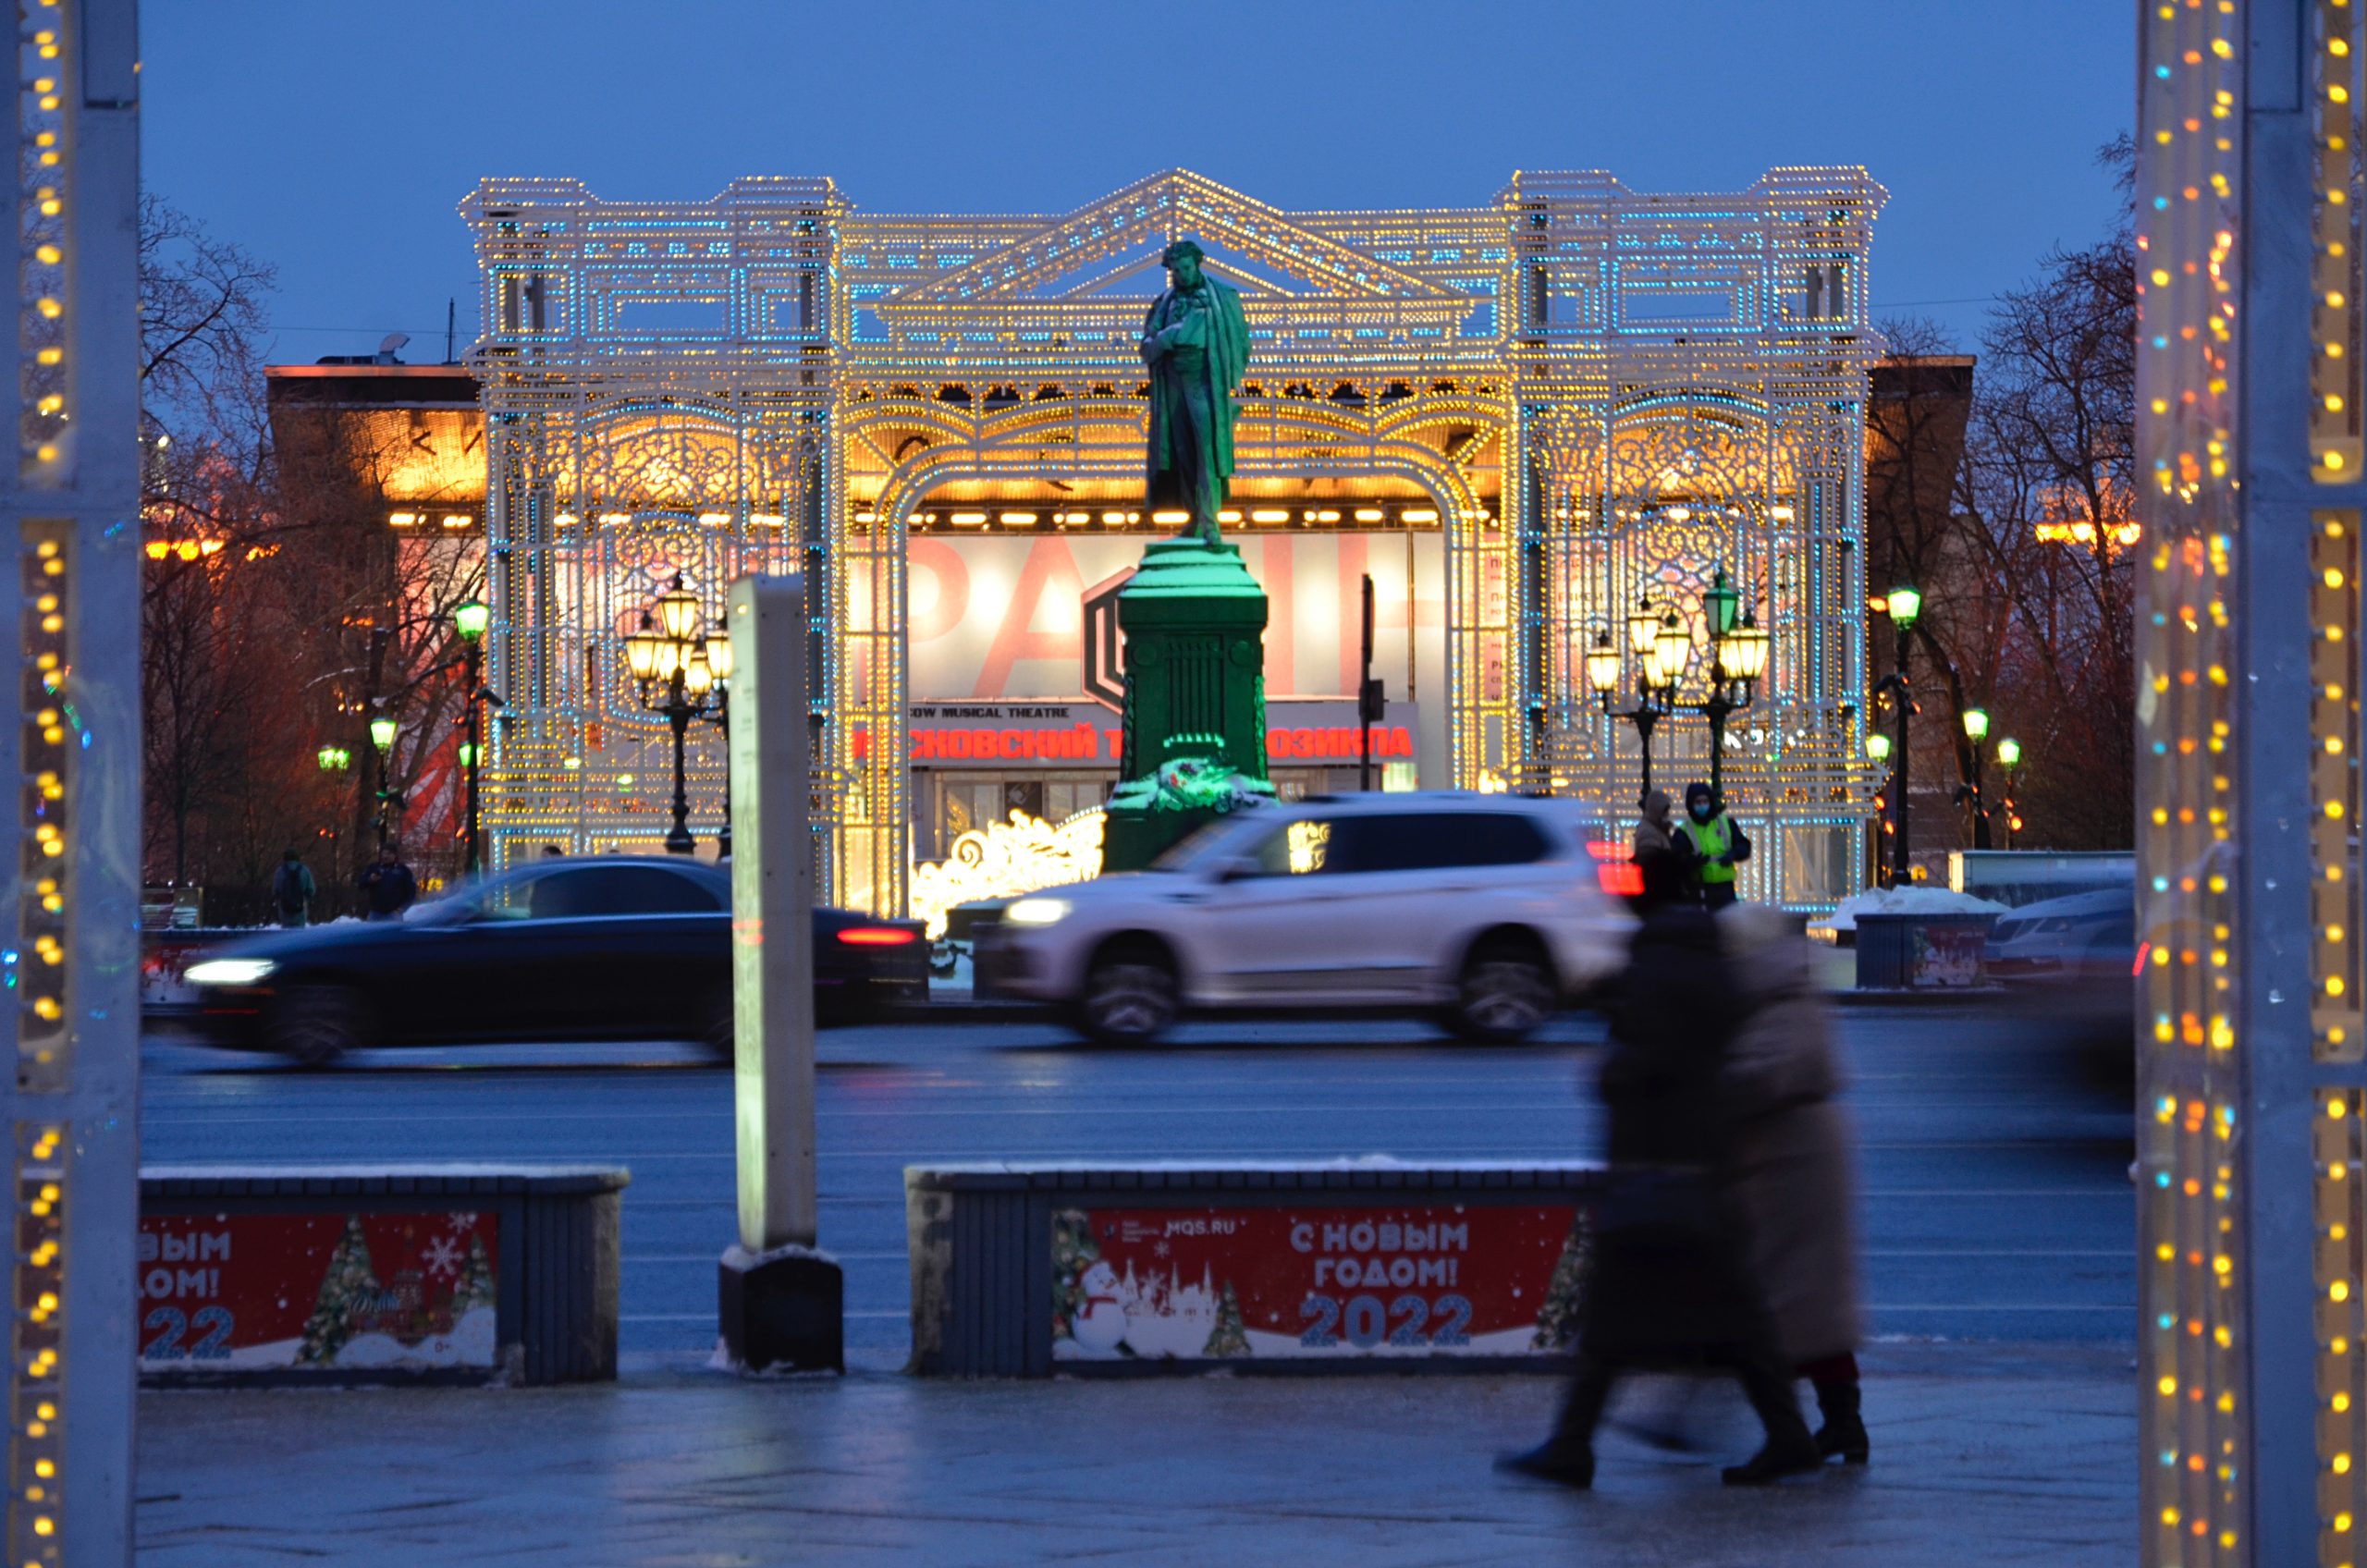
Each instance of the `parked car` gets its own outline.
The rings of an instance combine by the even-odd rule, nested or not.
[[[200,993],[194,1026],[213,1043],[276,1051],[305,1063],[324,1063],[356,1047],[458,1041],[689,1038],[728,1057],[733,1034],[730,873],[693,860],[606,857],[537,862],[406,912],[400,920],[337,923],[241,941],[189,968],[186,978]],[[813,913],[816,1013],[828,1019],[857,1016],[888,1000],[926,1000],[928,950],[920,924],[818,907]]]
[[[1466,1038],[1516,1042],[1621,966],[1633,916],[1603,888],[1587,812],[1570,802],[1485,794],[1398,793],[1308,800],[1226,818],[1177,846],[1148,870],[1047,890],[1014,901],[980,936],[975,972],[993,993],[1058,1002],[1084,1034],[1110,1043],[1155,1041],[1184,1011],[1244,1007],[1310,1010],[1378,1006],[1432,1013]]]

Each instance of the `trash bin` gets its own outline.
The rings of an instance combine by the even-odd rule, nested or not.
[[[1989,913],[1881,914],[1869,913],[1856,916],[1857,987],[1860,989],[1926,989],[1968,988],[1983,984],[1982,954],[1997,915]]]

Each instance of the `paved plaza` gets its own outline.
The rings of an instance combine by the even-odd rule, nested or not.
[[[1359,1568],[1579,1562],[1597,1568],[1786,1564],[1867,1568],[1962,1562],[2104,1568],[2135,1561],[2134,1379],[2127,1354],[2084,1346],[1880,1346],[1865,1358],[1876,1463],[1757,1492],[1723,1490],[1709,1466],[1672,1463],[1616,1436],[1605,1439],[1597,1490],[1580,1495],[1493,1473],[1490,1452],[1534,1439],[1549,1417],[1557,1385],[1539,1377],[1207,1378],[1027,1383],[935,1383],[877,1371],[834,1379],[740,1383],[678,1357],[638,1357],[618,1385],[543,1390],[150,1392],[141,1400],[140,1559],[159,1568],[324,1562],[357,1568],[458,1562],[668,1568],[803,1563],[1343,1564]],[[1737,1455],[1751,1439],[1748,1417],[1721,1397],[1697,1412]]]

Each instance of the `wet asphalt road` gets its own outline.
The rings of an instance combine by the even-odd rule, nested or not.
[[[821,1242],[846,1266],[849,1355],[876,1367],[900,1364],[908,1341],[902,1169],[910,1164],[985,1159],[1298,1159],[1382,1154],[1409,1159],[1502,1160],[1583,1158],[1600,1151],[1600,1128],[1587,1096],[1600,1025],[1575,1016],[1521,1049],[1477,1049],[1447,1042],[1417,1023],[1220,1022],[1194,1024],[1155,1052],[1112,1051],[1083,1045],[1049,1022],[914,1022],[828,1031],[820,1037]],[[2054,1044],[2021,1020],[1974,1007],[1850,1009],[1842,1028],[1861,1139],[1869,1306],[1876,1337],[2134,1343],[2134,1232],[2126,1098],[2080,1085]],[[730,1075],[672,1044],[373,1051],[322,1073],[292,1071],[269,1059],[210,1050],[158,1035],[147,1040],[142,1135],[150,1161],[543,1160],[625,1166],[622,1352],[703,1353],[714,1343],[716,1259],[735,1232]]]

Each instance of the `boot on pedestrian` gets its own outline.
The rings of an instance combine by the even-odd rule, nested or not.
[[[1817,1401],[1823,1421],[1814,1436],[1821,1458],[1840,1457],[1846,1464],[1866,1464],[1870,1457],[1870,1438],[1861,1416],[1861,1388],[1855,1379],[1845,1382],[1819,1382],[1814,1386]]]
[[[1748,1462],[1722,1470],[1722,1480],[1728,1486],[1765,1486],[1791,1475],[1817,1471],[1824,1460],[1801,1414],[1790,1378],[1754,1358],[1754,1364],[1739,1369],[1746,1395],[1766,1431],[1764,1445]]]

